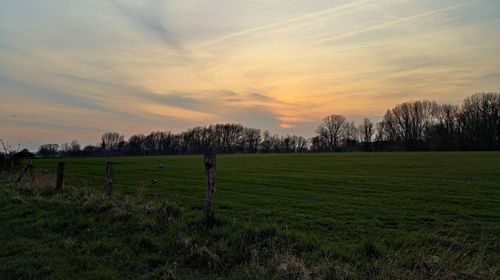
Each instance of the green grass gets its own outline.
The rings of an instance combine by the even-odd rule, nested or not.
[[[0,273],[14,278],[65,277],[76,275],[87,278],[158,277],[162,276],[183,279],[208,277],[246,278],[253,275],[260,279],[315,276],[339,278],[493,278],[500,277],[500,152],[461,153],[368,153],[257,155],[219,155],[217,161],[216,215],[220,224],[209,230],[199,225],[205,192],[202,156],[66,159],[65,183],[68,187],[62,192],[38,191],[8,184],[0,194],[0,241],[8,245],[0,247]],[[112,203],[100,201],[105,164],[109,160],[114,162],[114,191],[118,194]],[[35,160],[34,164],[38,174],[55,172],[58,160]],[[165,223],[164,207],[175,209],[172,219]],[[144,211],[144,205],[150,205],[154,210],[150,213]],[[167,163],[167,169],[158,168],[159,163]],[[151,184],[151,179],[157,179],[159,183]],[[125,220],[119,215],[125,211]]]

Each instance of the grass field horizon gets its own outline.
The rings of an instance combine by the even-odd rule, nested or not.
[[[386,258],[399,258],[398,265],[412,267],[418,260],[435,258],[448,263],[448,270],[460,272],[460,266],[472,262],[479,254],[487,276],[498,278],[500,229],[500,152],[404,152],[400,153],[358,153],[217,155],[217,191],[215,201],[215,215],[222,225],[234,224],[257,228],[270,226],[307,242],[318,244],[342,260],[351,256],[354,263],[361,245],[376,246],[375,251]],[[33,161],[36,172],[53,174],[59,161],[66,162],[65,185],[101,192],[106,161],[114,162],[114,191],[121,197],[141,197],[146,201],[159,202],[166,199],[174,201],[194,220],[200,220],[205,194],[205,177],[201,155],[186,156],[38,159]],[[158,168],[161,163],[168,165],[164,169]],[[462,259],[445,259],[459,255]]]
[[[500,152],[433,152],[428,153],[404,152],[400,153],[354,153],[298,154],[217,155],[217,179],[216,212],[219,216],[240,219],[254,219],[275,222],[295,228],[298,222],[300,229],[316,229],[325,233],[339,225],[353,224],[352,215],[357,216],[354,225],[366,227],[394,229],[401,225],[410,227],[432,226],[433,222],[449,222],[455,219],[465,219],[469,216],[496,209],[496,218],[500,218],[500,208],[494,203],[499,201],[500,163]],[[56,171],[57,162],[62,160],[66,162],[65,180],[72,185],[87,185],[102,190],[105,162],[114,162],[114,190],[119,193],[131,195],[141,192],[150,199],[168,196],[184,207],[201,210],[204,202],[205,190],[205,177],[201,155],[183,156],[121,157],[35,160],[35,165],[48,171]],[[163,170],[157,166],[165,162],[168,166]],[[394,217],[407,215],[406,221]],[[150,180],[159,180],[154,185]]]
[[[363,280],[367,279],[500,280],[500,27],[500,0],[429,0],[209,1],[123,0],[101,1],[0,1],[0,279],[126,279]]]

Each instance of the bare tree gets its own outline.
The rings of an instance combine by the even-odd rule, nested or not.
[[[428,136],[433,124],[433,103],[425,100],[423,101],[407,102],[399,104],[392,109],[387,111],[386,115],[384,117],[384,129],[389,141],[396,142],[404,142],[406,149],[412,150],[421,148],[422,144],[426,142]]]
[[[139,135],[134,135],[129,138],[127,145],[127,149],[130,154],[136,155],[140,155],[143,153],[144,149],[144,144],[145,136],[142,134],[137,134]]]
[[[256,153],[259,147],[259,143],[261,142],[261,133],[259,129],[248,128],[244,128],[243,133],[243,138],[242,136],[243,142],[243,147],[242,151],[250,153]]]
[[[21,159],[20,158],[16,156],[19,152],[21,146],[19,145],[16,147],[11,144],[8,142],[1,139],[0,140],[0,144],[1,148],[0,153],[0,171],[5,170],[10,172],[14,172],[19,168],[21,163]]]
[[[269,153],[271,150],[272,145],[271,140],[270,132],[266,130],[262,133],[262,137],[261,138],[262,140],[260,144],[260,151],[263,153]]]
[[[70,144],[71,148],[71,151],[73,155],[77,154],[81,152],[81,147],[79,143],[75,138],[74,140],[72,140]]]
[[[121,144],[124,144],[124,136],[116,132],[107,132],[103,134],[101,138],[102,142],[102,148],[107,151],[117,151]]]
[[[368,118],[364,118],[363,122],[359,127],[358,129],[360,133],[360,136],[363,148],[365,151],[369,149],[368,148],[372,140],[374,133],[374,126],[372,122]]]
[[[299,136],[297,137],[296,152],[300,153],[304,152],[308,150],[308,143],[307,139],[301,136]]]
[[[42,156],[43,157],[54,157],[56,156],[59,149],[59,145],[57,144],[52,144],[48,143],[50,144],[44,144],[39,147],[38,154]]]
[[[321,137],[325,139],[328,147],[328,151],[338,151],[340,147],[339,146],[345,131],[345,125],[347,121],[345,117],[341,115],[334,114],[324,118],[322,122],[316,131],[319,135]]]
[[[464,147],[468,149],[478,149],[483,150],[500,149],[500,93],[476,93],[476,94],[465,99],[461,108],[459,119],[459,123],[462,136],[461,142]]]
[[[69,155],[71,151],[71,145],[68,143],[67,142],[63,143],[60,147],[60,151],[65,155]]]
[[[194,127],[178,134],[162,131],[155,131],[146,136],[141,134],[130,137],[127,144],[121,134],[114,132],[108,132],[101,136],[101,146],[87,146],[81,151],[77,140],[61,145],[61,151],[68,155],[78,154],[92,156],[116,154],[151,155],[200,153],[210,151],[221,153],[232,153],[236,152],[249,153],[285,153],[310,151],[319,152],[350,150],[452,150],[458,149],[475,150],[500,150],[500,93],[479,93],[465,99],[461,106],[447,104],[441,105],[427,100],[405,102],[397,105],[387,111],[382,120],[375,125],[367,118],[358,127],[352,122],[348,122],[344,116],[334,114],[324,118],[316,131],[319,134],[309,139],[294,135],[282,136],[232,123]],[[40,145],[39,154],[43,156],[56,156],[60,147],[55,144]],[[1,157],[6,158],[5,151]]]
[[[433,115],[437,122],[437,123],[434,127],[433,132],[435,136],[432,140],[434,148],[444,150],[453,150],[457,148],[458,142],[457,136],[458,130],[458,119],[460,112],[458,105],[445,104],[441,105],[437,104],[434,104],[433,109]]]
[[[385,121],[382,121],[377,123],[375,129],[376,129],[375,136],[375,141],[379,142],[384,141],[387,139],[385,131],[386,131],[385,126]]]
[[[349,122],[346,122],[344,126],[344,135],[343,139],[344,149],[347,151],[354,151],[358,150],[359,136],[360,134],[356,126],[353,121]]]

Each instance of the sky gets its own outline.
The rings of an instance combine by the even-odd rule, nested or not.
[[[86,1],[64,0],[0,0],[0,139],[35,149],[41,143],[64,143],[78,138],[82,144],[95,144],[105,131],[118,131],[126,136],[158,130],[178,132],[194,126],[225,122],[234,122],[282,134],[312,135],[324,116],[335,113],[342,114],[355,121],[368,117],[377,121],[388,108],[405,101],[427,99],[443,103],[460,104],[463,98],[478,92],[500,91],[500,0],[268,0],[264,1],[204,0],[90,0]]]

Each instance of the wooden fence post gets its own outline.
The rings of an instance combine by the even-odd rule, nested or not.
[[[64,169],[65,163],[63,162],[59,162],[58,165],[57,172],[56,189],[59,190],[63,187],[64,173]]]
[[[113,163],[111,162],[107,162],[106,165],[106,170],[104,186],[104,193],[106,198],[111,198],[112,194],[112,186],[113,168]]]
[[[214,219],[214,200],[216,189],[216,157],[215,153],[204,153],[204,162],[205,168],[207,189],[206,190],[206,197],[204,211],[204,216],[207,226],[212,226]]]

